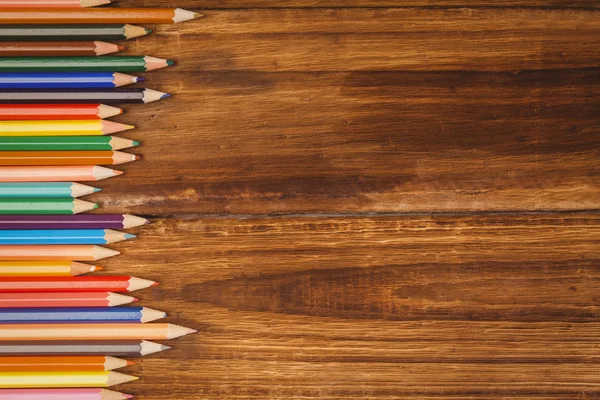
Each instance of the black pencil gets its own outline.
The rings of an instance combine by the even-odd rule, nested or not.
[[[93,41],[120,40],[124,40],[146,35],[152,32],[150,29],[128,24],[122,24],[118,25],[0,25],[0,41],[84,41],[89,40]]]
[[[69,89],[65,90],[55,89],[48,89],[4,90],[0,91],[0,104],[33,104],[37,103],[52,104],[91,103],[116,104],[119,103],[147,103],[157,101],[171,96],[165,93],[149,89],[135,88],[129,88],[127,89]]]

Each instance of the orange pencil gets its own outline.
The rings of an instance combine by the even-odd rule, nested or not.
[[[176,338],[197,332],[196,330],[176,325],[164,323],[135,324],[129,323],[112,323],[94,324],[81,323],[77,324],[0,324],[0,342],[7,341],[43,341],[116,340],[127,340],[152,339],[163,340]]]
[[[18,167],[10,166],[0,166],[0,182],[55,182],[88,181],[97,181],[120,175],[122,171],[114,170],[99,166],[22,166]]]
[[[58,372],[79,371],[83,372],[98,371],[109,371],[136,364],[136,363],[109,356],[11,356],[6,357],[0,357],[0,372]]]
[[[0,0],[0,9],[9,8],[30,8],[34,9],[47,8],[80,8],[93,7],[111,3],[111,0]]]
[[[139,156],[117,151],[0,151],[0,165],[5,166],[30,165],[41,165],[45,166],[56,165],[115,165],[127,163],[139,159]]]
[[[47,260],[64,260],[87,261],[93,261],[121,254],[114,250],[95,245],[2,245],[0,248],[0,260],[7,261],[15,261],[30,260],[34,261]]]
[[[204,16],[194,12],[177,8],[82,8],[78,9],[25,8],[21,9],[0,9],[0,24],[72,24],[144,24],[171,24],[186,21]]]

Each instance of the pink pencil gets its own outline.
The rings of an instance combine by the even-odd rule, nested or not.
[[[0,390],[0,400],[122,400],[132,398],[133,396],[104,389],[94,388],[89,389],[4,389]]]

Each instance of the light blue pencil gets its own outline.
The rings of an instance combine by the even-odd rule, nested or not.
[[[23,198],[42,197],[47,198],[70,197],[74,198],[87,195],[101,191],[101,189],[73,182],[2,182],[0,185],[0,198]]]
[[[80,230],[0,230],[0,246],[3,245],[103,245],[134,238],[135,235],[130,234],[108,229],[82,229]]]

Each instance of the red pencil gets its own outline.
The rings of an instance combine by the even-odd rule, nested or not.
[[[0,120],[74,120],[103,119],[118,115],[123,111],[119,108],[102,104],[0,104]]]
[[[112,307],[131,303],[138,300],[132,297],[116,293],[106,292],[53,292],[51,293],[3,293],[0,297],[0,308],[49,308],[72,307]]]
[[[29,293],[52,292],[130,292],[146,288],[157,285],[157,282],[129,276],[79,276],[75,277],[0,277],[0,293]]]

